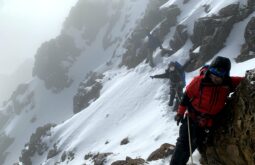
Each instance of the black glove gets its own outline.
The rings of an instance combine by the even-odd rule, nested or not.
[[[149,77],[153,79],[154,77],[155,76],[151,76]]]
[[[179,114],[177,114],[174,118],[174,119],[177,123],[177,126],[179,126],[179,123],[183,121],[183,115]]]

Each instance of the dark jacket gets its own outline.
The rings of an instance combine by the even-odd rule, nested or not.
[[[162,50],[162,44],[160,40],[156,37],[151,34],[147,34],[148,38],[148,47],[153,50],[154,50],[158,47],[160,47]]]
[[[182,87],[182,88],[184,87],[184,83],[182,79],[182,77],[179,71],[176,69],[173,71],[169,71],[168,69],[164,71],[166,72],[162,74],[159,74],[152,77],[155,78],[166,78],[170,79],[170,83],[171,87],[183,86]]]

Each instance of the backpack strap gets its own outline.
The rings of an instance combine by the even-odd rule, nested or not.
[[[203,88],[206,86],[216,86],[218,85],[215,85],[211,83],[207,82],[208,80],[209,82],[209,78],[208,75],[205,75],[203,79],[201,81],[199,88],[200,92],[199,90],[199,96],[200,94],[199,99],[200,99],[199,102],[199,106],[201,103],[201,99],[203,92]],[[229,88],[230,92],[234,92],[234,88],[231,77],[226,77],[224,80],[223,84],[219,85],[218,86],[226,86]]]

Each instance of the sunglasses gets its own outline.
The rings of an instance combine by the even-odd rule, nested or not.
[[[225,77],[227,72],[225,72],[227,71],[221,68],[218,68],[210,67],[209,70],[211,73],[219,77]]]

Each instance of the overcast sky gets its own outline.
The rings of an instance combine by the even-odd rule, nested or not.
[[[57,36],[60,32],[63,22],[67,16],[72,6],[74,6],[78,0],[0,0],[0,74],[9,74],[13,72],[25,59],[30,58],[34,58],[36,51],[41,44],[41,43]]]

